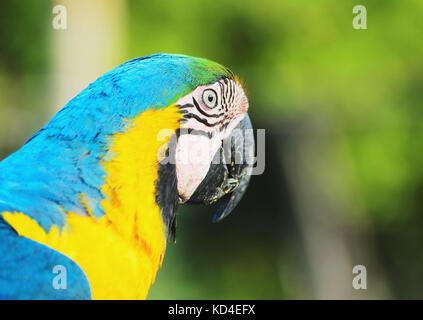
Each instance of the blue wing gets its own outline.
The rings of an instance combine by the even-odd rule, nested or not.
[[[89,283],[84,273],[78,265],[67,257],[60,253],[48,247],[24,237],[19,236],[0,216],[0,299],[58,299],[62,300],[73,299],[91,299],[91,295]],[[60,270],[66,270],[66,289],[55,289],[53,285],[53,279],[59,275],[53,272],[55,266],[63,266]]]

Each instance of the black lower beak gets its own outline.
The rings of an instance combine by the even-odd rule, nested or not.
[[[247,114],[227,139],[224,140],[222,146],[215,155],[209,170],[206,176],[187,203],[201,203],[210,204],[218,201],[218,208],[213,218],[213,222],[218,222],[230,214],[240,201],[245,192],[250,180],[254,160],[255,142],[251,122]]]

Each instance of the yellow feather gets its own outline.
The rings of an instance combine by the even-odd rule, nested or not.
[[[162,262],[166,244],[164,227],[161,216],[160,210],[155,201],[155,186],[158,176],[158,156],[160,150],[167,140],[158,139],[160,129],[178,129],[181,116],[177,107],[173,105],[163,110],[147,110],[129,124],[126,132],[117,134],[112,137],[110,151],[115,156],[110,160],[103,160],[102,165],[107,173],[102,191],[106,196],[101,204],[105,212],[103,217],[96,219],[88,209],[90,216],[84,217],[68,212],[66,226],[60,231],[56,225],[47,233],[33,220],[23,213],[3,213],[4,219],[21,235],[46,245],[66,255],[78,264],[85,273],[90,283],[93,299],[144,299]],[[82,207],[89,208],[83,194],[79,195]]]

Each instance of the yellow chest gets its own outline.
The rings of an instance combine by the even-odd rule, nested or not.
[[[84,195],[80,194],[81,204],[91,216],[85,217],[68,212],[66,226],[61,230],[54,225],[47,234],[38,224],[23,213],[3,213],[4,219],[21,235],[46,245],[66,255],[78,264],[86,274],[90,284],[93,299],[144,299],[162,262],[166,244],[165,229],[162,221],[160,209],[155,202],[155,186],[158,176],[158,153],[168,139],[161,139],[163,129],[174,130],[179,127],[180,114],[174,105],[165,109],[147,111],[130,123],[126,132],[117,134],[112,137],[110,151],[113,156],[107,156],[101,164],[107,173],[102,191],[106,197],[101,204],[106,214],[100,219],[92,216]]]

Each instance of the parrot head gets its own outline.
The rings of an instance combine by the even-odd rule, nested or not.
[[[229,70],[216,63],[203,59],[190,57],[192,72],[184,78],[189,79],[196,79],[193,90],[172,102],[176,104],[183,116],[180,122],[180,126],[168,144],[166,163],[161,163],[159,171],[158,190],[158,203],[161,207],[163,217],[166,222],[170,236],[174,236],[175,230],[175,213],[177,204],[203,204],[207,205],[217,203],[217,210],[213,218],[213,222],[217,222],[229,215],[242,198],[250,181],[255,145],[251,122],[248,115],[249,102],[241,81]],[[177,197],[168,197],[171,186],[177,189]],[[200,75],[208,75],[202,79]]]

